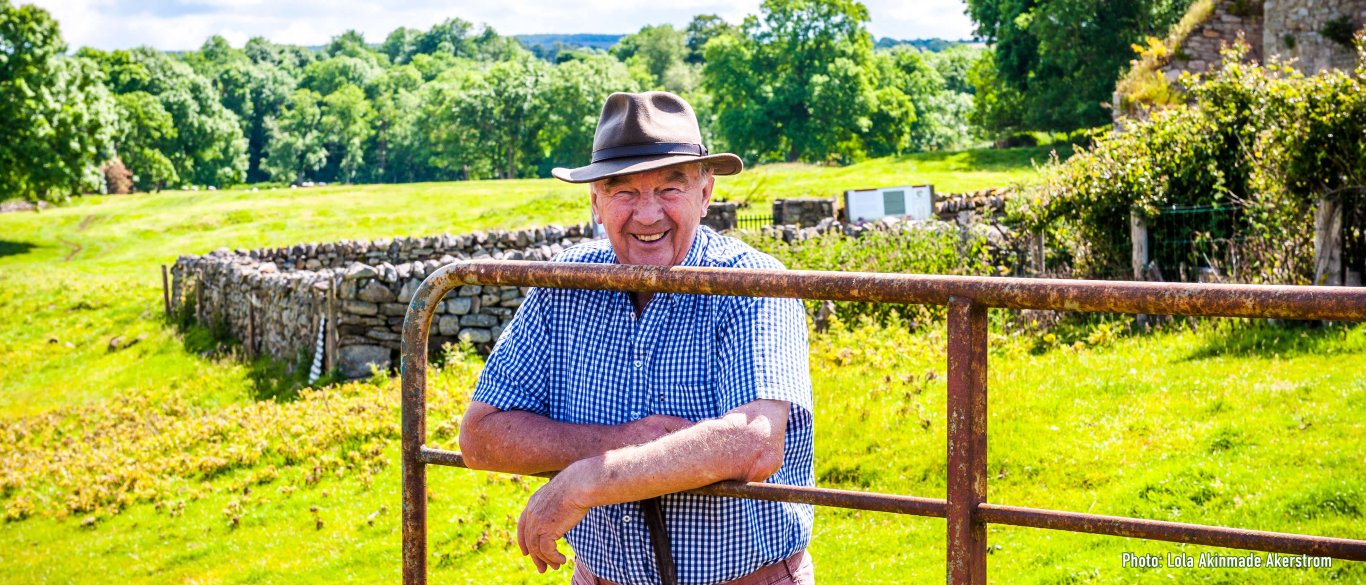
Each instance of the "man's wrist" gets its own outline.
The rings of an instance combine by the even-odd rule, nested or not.
[[[589,471],[601,456],[576,461],[565,468],[556,479],[563,482],[564,496],[567,502],[576,507],[587,509],[603,505],[603,503],[598,501],[600,492],[597,482],[597,475]]]

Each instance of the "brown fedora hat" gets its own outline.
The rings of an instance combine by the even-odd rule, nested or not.
[[[707,162],[715,175],[731,175],[739,173],[743,167],[742,159],[731,153],[710,154],[701,141],[701,136],[695,113],[689,104],[678,96],[668,92],[654,91],[641,93],[613,93],[606,100],[596,129],[591,165],[575,168],[553,168],[552,175],[561,180],[573,183],[587,183],[614,176],[636,173],[675,165],[699,162]]]

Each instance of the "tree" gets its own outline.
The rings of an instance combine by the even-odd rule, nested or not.
[[[371,114],[370,104],[361,89],[353,85],[347,85],[323,98],[323,113],[319,123],[328,146],[326,150],[337,159],[338,173],[337,179],[349,183],[354,181],[357,170],[363,161],[364,146],[371,133],[369,125]]]
[[[419,92],[423,85],[422,74],[413,65],[403,65],[387,69],[372,85],[375,95],[372,105],[371,124],[372,131],[365,149],[370,163],[362,168],[359,180],[370,182],[395,182],[424,180],[429,177],[427,166],[421,155],[420,136],[417,131],[416,122],[421,115]]]
[[[544,154],[538,138],[546,120],[544,104],[540,95],[548,78],[549,66],[529,55],[518,60],[498,62],[493,65],[463,92],[463,99],[455,105],[456,118],[463,124],[473,129],[478,143],[493,154],[492,165],[501,178],[514,178],[532,175]]]
[[[1109,114],[1103,105],[1110,103],[1118,75],[1133,55],[1131,45],[1148,36],[1162,36],[1182,15],[1192,0],[968,0],[968,13],[977,24],[977,35],[994,44],[994,94],[1015,93],[1021,98],[1021,122],[1024,128],[1048,131],[1067,131],[1109,123]],[[985,122],[999,118],[984,114],[977,117]],[[996,131],[1008,131],[1006,127],[991,127]]]
[[[31,200],[49,200],[79,191],[84,178],[97,176],[99,164],[111,156],[110,146],[116,120],[112,100],[101,82],[102,74],[87,59],[62,57],[66,48],[56,23],[46,11],[31,5],[14,8],[8,0],[0,0],[0,137],[0,198],[16,196]]]
[[[684,60],[688,53],[685,36],[670,24],[655,26],[649,24],[636,33],[625,36],[611,49],[611,53],[634,70],[641,72],[641,80],[646,85],[678,93],[686,93],[696,86],[696,72]]]
[[[747,17],[739,34],[723,34],[706,43],[703,83],[712,96],[721,134],[726,144],[751,159],[765,160],[848,161],[862,156],[861,134],[871,127],[870,116],[877,106],[876,78],[872,70],[872,41],[864,26],[869,17],[865,6],[852,0],[764,0],[760,16]]]
[[[557,166],[578,166],[590,157],[597,122],[604,102],[611,93],[619,91],[639,91],[639,87],[624,65],[610,56],[599,54],[561,63],[550,71],[547,86],[540,99],[545,105],[548,119],[542,130],[540,140],[547,155],[538,174],[548,176],[550,168]]]
[[[321,96],[316,92],[306,89],[300,89],[292,93],[280,117],[267,123],[270,134],[264,167],[274,180],[302,183],[307,173],[318,170],[326,163],[328,155],[321,130],[322,117]]]
[[[716,15],[696,15],[685,29],[686,39],[686,45],[688,53],[684,60],[690,64],[701,64],[705,61],[704,48],[707,42],[716,37],[725,34],[733,34],[737,31],[735,27]]]
[[[77,54],[95,59],[109,76],[108,85],[117,96],[141,91],[155,97],[163,110],[172,117],[174,133],[144,132],[139,134],[145,141],[140,146],[157,149],[172,165],[179,180],[199,184],[220,185],[240,182],[244,179],[247,166],[247,143],[235,114],[223,107],[211,82],[195,71],[185,62],[149,47],[107,52],[84,48]],[[136,176],[151,171],[131,166],[130,159],[124,159]],[[157,157],[147,157],[142,160],[153,160]]]
[[[328,95],[347,85],[353,85],[359,87],[366,87],[381,73],[381,68],[375,61],[348,55],[341,55],[310,63],[304,70],[298,87],[312,90],[322,95]]]
[[[418,30],[405,27],[401,27],[391,32],[380,46],[379,51],[387,56],[392,64],[399,65],[408,63],[415,52],[417,39],[422,34]]]
[[[116,142],[116,149],[124,161],[125,166],[134,169],[132,180],[135,187],[141,190],[159,190],[169,184],[176,184],[181,181],[172,161],[160,150],[159,146],[174,139],[177,132],[173,118],[164,108],[157,97],[140,90],[117,96],[120,113],[120,129]]]
[[[288,68],[276,64],[271,60],[259,61],[253,60],[246,50],[233,49],[222,37],[213,36],[198,51],[185,54],[185,59],[196,71],[210,80],[219,94],[222,105],[237,116],[240,128],[247,141],[248,166],[246,172],[246,182],[264,181],[268,176],[260,165],[265,155],[265,143],[268,138],[267,121],[278,115],[296,83]]]

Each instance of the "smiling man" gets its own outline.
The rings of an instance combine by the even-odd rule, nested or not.
[[[812,531],[811,506],[677,493],[726,479],[813,486],[812,407],[804,310],[798,300],[535,288],[498,341],[479,380],[461,428],[460,445],[469,467],[515,473],[562,472],[532,495],[518,523],[518,543],[540,571],[566,563],[555,542],[563,536],[575,552],[574,585],[814,584],[812,563],[805,551]],[[612,94],[602,110],[589,166],[552,171],[558,179],[590,185],[593,214],[609,238],[567,249],[555,262],[782,269],[777,260],[700,225],[717,176],[740,173],[742,162],[733,154],[707,154],[691,106],[673,93]]]

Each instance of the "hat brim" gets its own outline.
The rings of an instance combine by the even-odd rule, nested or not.
[[[611,177],[636,173],[684,164],[703,162],[708,163],[714,175],[732,175],[740,173],[743,169],[743,163],[739,157],[730,153],[720,153],[704,156],[698,156],[685,154],[679,155],[632,157],[605,160],[585,166],[571,169],[562,167],[553,168],[551,172],[555,178],[572,183],[587,183]]]

